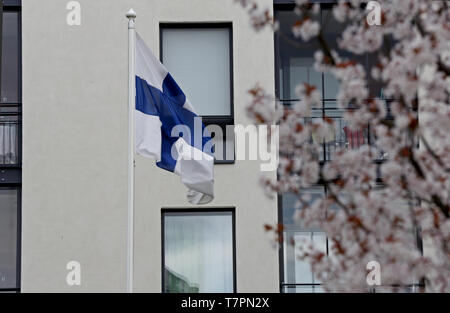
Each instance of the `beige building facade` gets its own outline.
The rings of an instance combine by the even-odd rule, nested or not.
[[[68,25],[68,15],[74,10],[67,0],[21,0],[23,120],[21,280],[21,292],[126,292],[127,212],[127,108],[128,34],[126,13],[131,7],[137,12],[136,29],[156,55],[160,54],[161,25],[201,25],[214,28],[212,24],[227,24],[231,30],[231,101],[234,124],[249,125],[244,109],[250,98],[246,91],[257,83],[269,90],[275,87],[273,33],[268,30],[256,33],[250,28],[248,14],[233,1],[215,0],[80,0],[80,25]],[[259,161],[236,161],[215,165],[215,199],[209,205],[193,206],[186,201],[186,189],[177,176],[156,167],[154,161],[136,155],[135,175],[134,290],[138,292],[162,292],[163,214],[182,211],[191,212],[228,211],[233,213],[233,284],[236,292],[279,292],[279,251],[264,231],[263,224],[277,222],[277,200],[267,198],[259,184],[261,173]],[[70,271],[66,265],[72,261],[78,262],[81,270],[81,285],[69,285],[66,279]],[[262,4],[271,7],[272,0],[264,0]],[[275,172],[265,173],[275,179]]]

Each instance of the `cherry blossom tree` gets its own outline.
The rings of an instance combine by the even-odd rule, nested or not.
[[[320,23],[315,19],[320,7],[306,0],[296,0],[295,11],[298,19],[291,29],[299,44],[315,39],[321,46],[314,54],[315,70],[333,75],[341,83],[336,98],[339,107],[347,110],[343,118],[353,130],[370,129],[371,145],[363,144],[356,147],[338,147],[332,160],[323,163],[319,157],[322,146],[319,141],[310,138],[325,138],[335,126],[332,118],[308,119],[312,110],[323,102],[316,86],[303,83],[295,88],[299,101],[289,107],[284,107],[272,96],[273,92],[263,89],[257,85],[249,91],[253,99],[247,109],[248,114],[256,123],[279,124],[279,153],[280,159],[277,182],[263,177],[262,185],[271,196],[288,193],[296,195],[297,209],[294,219],[302,227],[318,227],[326,232],[330,243],[328,255],[310,243],[306,243],[299,248],[299,258],[309,262],[313,271],[322,282],[326,291],[368,291],[366,263],[376,260],[381,266],[381,285],[377,290],[395,290],[391,286],[404,286],[419,281],[425,286],[421,291],[436,292],[450,292],[450,19],[450,5],[445,1],[419,0],[378,0],[381,7],[381,25],[369,26],[365,0],[338,1],[331,10],[335,19],[346,26],[337,40],[338,49],[356,56],[366,53],[376,53],[378,61],[369,71],[355,59],[340,55],[324,38]],[[251,23],[256,31],[269,27],[276,32],[280,31],[271,9],[259,7],[258,1],[236,0],[249,14]],[[394,100],[389,103],[370,94],[366,75],[384,86],[384,96]],[[326,186],[328,193],[323,198],[312,201],[304,190],[318,184]],[[266,229],[274,233],[279,241],[283,241],[283,225],[265,225]],[[387,39],[394,43],[390,51],[383,53],[381,47]],[[420,233],[424,247],[417,245],[416,231]]]

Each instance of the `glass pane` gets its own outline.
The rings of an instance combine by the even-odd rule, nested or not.
[[[17,207],[18,203],[17,201],[18,197],[17,190],[13,188],[0,188],[0,289],[13,288],[17,287],[16,277],[17,265]]]
[[[12,294],[21,293],[18,291],[4,291],[0,290],[0,294]]]
[[[281,100],[286,100],[299,99],[295,92],[296,86],[302,83],[307,83],[316,87],[321,93],[322,87],[322,73],[315,71],[314,66],[314,52],[320,47],[315,39],[308,42],[304,42],[294,37],[292,33],[292,27],[299,18],[293,11],[277,11],[276,16],[280,26],[276,36],[276,48],[278,72],[279,77],[278,96]]]
[[[168,28],[162,30],[162,44],[163,62],[169,71],[194,107],[197,113],[204,116],[213,115],[224,115],[228,116],[231,114],[230,83],[230,31],[226,28],[176,29]]]
[[[232,213],[164,213],[164,272],[165,277],[164,292],[176,293],[219,292],[217,293],[233,292],[233,253],[232,230]]]
[[[343,50],[338,49],[336,41],[339,35],[346,28],[342,26],[344,25],[335,20],[331,10],[329,9],[322,9],[321,20],[322,18],[322,25],[323,37],[327,44],[330,48],[338,51],[341,56],[342,53],[346,54]],[[339,81],[335,78],[333,74],[329,73],[324,73],[324,90],[325,88],[324,97],[326,99],[336,99],[336,96],[339,89]]]
[[[372,76],[370,72],[368,72],[368,76],[369,98],[376,98],[385,99],[384,93],[384,89],[386,84],[379,80],[375,80]],[[379,62],[379,60],[378,53],[370,53],[372,54],[368,54],[368,71],[371,71],[371,69],[377,66]]]
[[[329,73],[325,73],[324,76],[325,97],[325,99],[336,99],[339,91],[340,85],[339,81],[337,80],[333,74]]]
[[[300,243],[302,240],[309,241],[311,240],[311,232],[285,232],[284,248],[284,282],[289,284],[302,283],[306,283],[308,284],[313,283],[313,279],[312,275],[311,268],[308,262],[298,260],[298,250],[300,247]]]
[[[285,75],[289,75],[288,80],[290,85],[288,90],[286,90],[291,99],[299,99],[295,92],[296,88],[299,84],[306,83],[310,85],[316,86],[316,88],[321,89],[322,74],[318,72],[314,69],[314,59],[310,57],[290,57],[289,60],[289,66],[283,70],[285,70]]]
[[[3,12],[2,56],[1,79],[1,103],[17,103],[21,101],[20,88],[21,85],[20,80],[20,50],[19,27],[19,12]]]

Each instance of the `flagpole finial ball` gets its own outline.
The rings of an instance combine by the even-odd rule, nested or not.
[[[137,16],[135,11],[132,8],[127,12],[126,17],[129,19],[135,19],[136,17]]]

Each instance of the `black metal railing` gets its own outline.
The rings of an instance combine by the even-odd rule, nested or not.
[[[425,291],[425,283],[412,283],[414,284],[392,285],[384,285],[372,287],[367,287],[367,292],[372,293],[384,292],[407,293],[420,293]],[[324,291],[321,283],[281,283],[281,293],[322,293],[326,291]]]
[[[0,112],[0,166],[20,165],[21,161],[21,151],[20,147],[21,137],[21,113],[19,107],[15,106],[6,105],[2,104]]]
[[[323,293],[324,291],[322,287],[322,284],[318,283],[281,283],[281,293]]]

